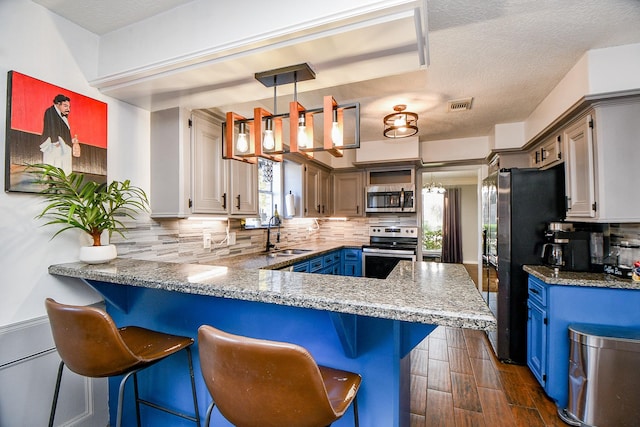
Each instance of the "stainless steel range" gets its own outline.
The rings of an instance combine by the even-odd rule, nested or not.
[[[363,252],[362,260],[363,268],[363,275],[366,277],[379,278],[386,278],[401,260],[415,261],[416,257],[418,240],[418,227],[414,226],[371,226],[369,230],[370,241],[368,245],[363,245]]]

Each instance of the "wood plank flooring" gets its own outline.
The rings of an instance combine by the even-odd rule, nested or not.
[[[469,426],[498,427],[567,427],[556,415],[556,406],[546,395],[527,367],[502,363],[496,359],[484,332],[464,329],[438,327],[411,352],[411,427],[465,427]]]

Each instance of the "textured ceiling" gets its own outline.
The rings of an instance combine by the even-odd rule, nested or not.
[[[33,0],[34,2],[51,10],[57,14],[98,35],[102,35],[114,30],[124,27],[192,1],[191,0],[65,0]]]
[[[640,42],[640,1],[634,0],[428,0],[430,66],[425,69],[417,66],[415,46],[410,46],[409,56],[398,53],[402,46],[383,46],[392,31],[407,32],[407,22],[400,19],[383,28],[374,27],[357,32],[334,36],[266,52],[270,58],[285,57],[292,63],[310,62],[318,74],[313,83],[299,85],[299,100],[306,106],[320,106],[322,95],[331,94],[340,102],[361,102],[362,140],[382,139],[382,117],[391,112],[393,105],[403,103],[419,114],[420,141],[488,135],[496,124],[522,121],[527,117],[587,50]],[[117,88],[101,87],[104,93],[151,110],[180,105],[189,108],[210,108],[216,112],[232,111],[249,116],[254,106],[273,107],[273,92],[253,80],[253,73],[268,69],[268,58],[258,53],[238,60],[218,63],[215,73],[208,65],[175,71],[169,75],[121,85]],[[144,0],[33,0],[98,35],[190,2],[177,0],[148,1]],[[473,96],[473,108],[469,111],[447,113],[447,101]],[[290,88],[278,92],[284,107],[290,99]],[[381,43],[377,52],[365,52],[360,49]],[[376,54],[380,62],[370,62]]]

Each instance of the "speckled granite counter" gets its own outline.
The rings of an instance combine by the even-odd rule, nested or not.
[[[90,265],[79,263],[53,265],[48,268],[51,274],[104,282],[178,292],[301,307],[404,321],[485,330],[495,329],[496,321],[462,265],[402,261],[386,280],[264,270],[245,270],[219,266],[157,262],[119,258],[106,264]]]
[[[239,269],[268,269],[275,270],[285,268],[297,262],[316,257],[332,251],[344,248],[354,248],[361,249],[362,243],[344,243],[327,242],[323,243],[314,243],[308,246],[303,247],[293,246],[285,249],[302,250],[309,252],[284,255],[282,251],[273,251],[269,254],[262,252],[223,258],[205,262],[201,262],[201,264],[222,266]]]
[[[595,287],[623,289],[629,289],[640,290],[640,282],[619,278],[615,276],[603,273],[578,272],[560,271],[555,275],[553,269],[545,266],[535,265],[525,265],[523,270],[550,285],[565,285],[572,286]]]
[[[487,330],[495,328],[496,321],[462,265],[402,261],[385,280],[368,278],[302,273],[264,269],[238,269],[238,258],[227,265],[186,264],[136,260],[121,258],[99,266],[76,263],[49,266],[50,274],[82,279],[104,296],[108,311],[118,325],[135,325],[196,338],[199,326],[208,324],[232,333],[264,339],[297,343],[308,349],[318,363],[359,373],[363,379],[358,398],[360,424],[366,426],[400,427],[409,425],[409,409],[411,350],[439,325]],[[189,387],[180,359],[163,362],[163,379],[175,389],[154,390],[159,400],[169,400],[186,412],[191,404],[189,393],[174,392]],[[196,375],[197,389],[205,391],[199,398],[201,415],[211,401],[201,376]],[[150,425],[168,425],[156,411],[149,411],[144,420]],[[353,417],[349,413],[332,424],[336,427],[351,427]],[[133,425],[136,415],[130,404],[124,415],[125,422]],[[117,381],[110,380],[110,402],[117,402]],[[211,425],[230,426],[215,410]],[[152,379],[144,378],[140,387],[151,387]],[[315,247],[312,254],[302,256],[318,256],[322,248]],[[196,371],[200,363],[195,351],[194,361]],[[116,404],[111,403],[109,412],[114,416]],[[325,250],[340,249],[334,245]]]

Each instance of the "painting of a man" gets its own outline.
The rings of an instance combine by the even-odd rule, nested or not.
[[[27,169],[30,164],[45,163],[61,168],[68,174],[73,172],[82,174],[88,180],[100,183],[106,182],[107,174],[107,104],[103,102],[12,70],[7,73],[7,105],[5,155],[5,191],[36,193],[42,191],[42,186]],[[71,106],[75,110],[71,115]]]
[[[71,132],[68,117],[70,110],[70,98],[61,94],[57,94],[53,100],[53,105],[45,111],[44,116],[42,139],[40,146],[40,150],[43,154],[43,163],[49,164],[62,168],[67,174],[72,172],[72,145]]]

